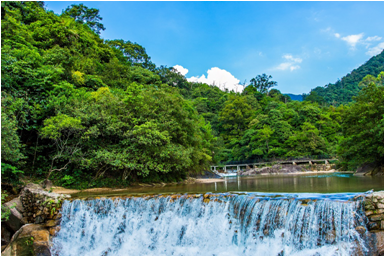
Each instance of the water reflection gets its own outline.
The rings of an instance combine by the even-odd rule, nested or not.
[[[369,190],[384,190],[384,181],[383,177],[366,177],[326,175],[317,176],[301,175],[257,175],[259,176],[239,177],[230,177],[226,178],[221,182],[197,184],[187,184],[171,185],[162,187],[144,188],[131,188],[125,191],[121,191],[118,193],[101,193],[104,195],[124,194],[147,193],[151,194],[166,193],[194,193],[217,192],[266,192],[305,193],[313,192],[314,193],[328,193],[351,192],[365,192]],[[77,196],[92,195],[99,194],[94,192],[92,193],[81,193]]]

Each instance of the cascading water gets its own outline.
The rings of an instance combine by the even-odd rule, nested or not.
[[[356,226],[365,227],[365,217],[359,200],[334,199],[330,197],[316,199],[306,196],[295,197],[290,195],[275,197],[252,194],[239,195],[226,193],[217,195],[207,194],[199,196],[183,195],[143,197],[132,197],[124,199],[106,199],[65,201],[61,211],[62,215],[61,230],[53,240],[51,251],[55,255],[353,255],[357,254],[364,255],[370,254],[364,238],[368,232],[357,233]]]

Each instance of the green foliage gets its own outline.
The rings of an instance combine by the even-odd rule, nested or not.
[[[10,208],[4,205],[3,204],[5,200],[8,195],[7,195],[5,191],[4,194],[2,191],[1,196],[1,221],[4,222],[2,221],[7,221],[9,218],[11,211],[11,209],[15,207],[15,205],[11,206]]]
[[[361,115],[373,119],[370,113],[353,105],[332,107],[347,99],[336,99],[334,93],[344,96],[336,89],[332,95],[323,93],[330,89],[314,89],[304,102],[292,101],[278,90],[270,89],[278,84],[269,75],[263,74],[252,79],[242,93],[235,93],[202,83],[192,83],[174,69],[153,64],[144,47],[128,40],[104,40],[98,35],[103,28],[98,9],[88,8],[82,4],[69,6],[60,16],[45,10],[42,2],[2,2],[2,66],[2,169],[3,179],[17,181],[23,171],[25,175],[50,178],[57,184],[73,188],[81,188],[101,186],[126,186],[139,181],[146,182],[179,181],[192,174],[200,173],[213,163],[260,158],[285,158],[289,156],[299,156],[323,154],[335,155],[339,144],[343,141],[343,149],[348,149],[350,139],[355,140],[359,130],[349,132],[348,124]],[[379,56],[342,79],[343,88],[350,90],[347,84],[353,83],[356,91],[371,92],[373,83],[379,89],[383,83],[383,74],[376,78],[367,74],[376,75],[380,67]],[[377,121],[371,123],[372,138],[378,141],[383,129]],[[350,162],[351,151],[340,150],[341,156]],[[381,147],[374,145],[370,151],[377,150],[381,155]],[[376,106],[380,101],[377,90],[375,94]],[[357,78],[363,79],[359,85]]]
[[[20,160],[24,159],[24,155],[21,152],[22,146],[17,130],[18,130],[16,117],[13,115],[15,111],[8,110],[6,106],[2,106],[1,114],[1,150],[2,162],[8,162],[6,163],[17,164]],[[6,100],[2,100],[2,105],[6,102]]]
[[[6,163],[1,162],[1,167],[2,181],[6,181],[9,182],[13,184],[18,184],[19,182],[19,178],[20,174],[23,174],[24,172],[20,170],[16,167]]]
[[[272,81],[269,80],[273,77],[271,75],[261,74],[263,75],[259,75],[254,78],[250,80],[250,85],[256,89],[259,92],[263,94],[267,94],[268,93],[270,88],[276,86],[278,82]]]
[[[364,80],[362,84],[363,88],[359,94],[355,99],[355,103],[350,106],[343,115],[342,120],[343,118],[342,126],[344,134],[344,138],[341,142],[338,153],[342,160],[342,164],[349,168],[354,169],[363,164],[368,163],[374,163],[377,165],[383,166],[384,154],[384,86],[379,84],[383,83],[383,72],[378,77],[377,82]],[[368,81],[369,84],[365,85]]]
[[[99,14],[99,10],[94,8],[89,8],[83,5],[84,4],[81,4],[77,5],[70,5],[72,6],[66,8],[66,10],[62,14],[67,15],[73,18],[78,22],[82,24],[87,24],[92,30],[98,34],[100,34],[100,30],[105,30],[105,27],[99,21],[103,20],[102,19],[102,18]]]
[[[369,77],[364,79],[367,75],[376,76],[382,71],[384,71],[384,50],[381,53],[373,57],[364,64],[359,67],[339,80],[334,84],[329,84],[323,87],[317,87],[311,90],[310,94],[304,96],[304,100],[321,103],[325,103],[329,105],[337,106],[341,104],[346,104],[354,100],[352,97],[357,96],[361,89],[360,90],[359,82],[369,79]]]

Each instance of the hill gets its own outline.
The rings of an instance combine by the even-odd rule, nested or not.
[[[365,76],[370,75],[376,77],[380,72],[384,71],[384,50],[381,53],[369,59],[366,63],[355,69],[350,73],[345,76],[340,80],[333,84],[329,84],[322,87],[317,87],[311,90],[310,94],[305,95],[305,99],[314,102],[325,103],[329,105],[337,106],[341,104],[346,104],[352,101],[352,96],[357,96],[360,91],[359,83]]]
[[[292,99],[290,100],[299,101],[303,101],[303,95],[289,94],[285,94],[287,95]]]

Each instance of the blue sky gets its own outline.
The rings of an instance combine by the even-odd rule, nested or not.
[[[99,8],[106,30],[101,33],[103,39],[123,39],[138,43],[143,46],[156,65],[176,66],[191,81],[200,81],[241,91],[241,84],[262,73],[272,75],[274,80],[278,82],[277,88],[283,93],[292,93],[297,94],[308,93],[312,88],[335,82],[353,69],[358,67],[384,48],[384,2],[209,2],[87,2],[54,2],[46,1],[46,8],[60,14],[68,5],[82,3],[91,8]]]

